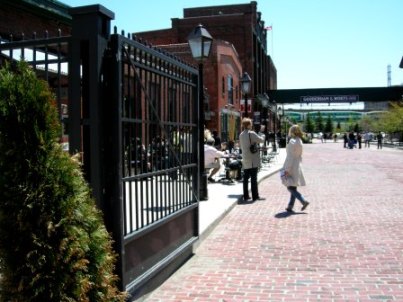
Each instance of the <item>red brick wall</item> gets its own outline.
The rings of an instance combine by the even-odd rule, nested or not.
[[[32,38],[33,31],[36,31],[37,37],[44,37],[46,29],[50,37],[57,36],[59,27],[63,36],[71,34],[71,23],[66,20],[61,20],[60,16],[42,12],[29,7],[15,4],[11,4],[7,1],[0,6],[0,34],[3,38],[8,39],[10,34],[12,34],[14,40],[20,40],[23,32],[27,39]]]
[[[187,43],[187,38],[189,34],[198,24],[203,24],[215,40],[227,41],[234,46],[240,62],[241,69],[240,73],[247,71],[252,79],[252,89],[250,97],[259,94],[267,93],[269,89],[275,89],[277,85],[276,67],[270,57],[266,53],[266,45],[261,44],[261,39],[258,38],[259,33],[256,31],[264,22],[260,20],[260,14],[257,10],[257,2],[252,0],[249,4],[217,6],[184,9],[184,18],[172,18],[172,29],[138,33],[136,34],[155,45],[173,43]],[[219,59],[223,50],[217,50],[218,54],[209,59],[204,65],[204,83],[207,88],[210,95],[210,108],[219,115],[220,108],[224,108],[226,100],[221,97],[221,75],[229,71],[222,69],[227,67],[220,66]],[[218,128],[219,122],[219,117],[214,121],[209,122],[212,128]],[[260,110],[258,104],[255,109]],[[236,104],[237,110],[240,104]]]

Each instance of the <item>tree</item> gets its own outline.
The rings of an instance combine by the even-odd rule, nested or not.
[[[324,129],[325,132],[328,133],[333,133],[333,124],[332,119],[330,115],[328,115]]]
[[[323,120],[322,116],[320,111],[319,111],[315,121],[316,127],[316,131],[319,132],[323,132],[324,129]]]
[[[88,186],[85,182],[78,162],[65,153],[58,142],[61,127],[51,93],[46,83],[36,78],[35,74],[26,63],[22,62],[12,67],[9,65],[0,70],[0,245],[0,301],[50,302],[71,301],[111,302],[124,301],[125,297],[116,287],[117,277],[113,272],[116,256],[112,250],[112,241],[103,224],[101,213],[96,207]]]
[[[337,132],[340,132],[341,130],[341,124],[339,120],[337,123],[337,127],[336,128]]]
[[[360,126],[360,127],[362,130],[367,132],[374,131],[374,121],[369,116],[365,115],[364,115],[359,122]]]
[[[310,114],[308,113],[306,118],[305,127],[305,132],[309,133],[313,133],[314,131],[314,126],[311,116],[310,118]]]
[[[400,103],[390,103],[390,108],[385,114],[381,115],[378,122],[379,122],[378,126],[380,131],[384,131],[389,133],[393,133],[400,134],[400,139],[402,139],[403,137],[403,105]]]
[[[356,133],[360,132],[359,124],[357,122],[354,126],[354,132]]]

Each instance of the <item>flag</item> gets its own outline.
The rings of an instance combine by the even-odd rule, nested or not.
[[[270,31],[274,28],[271,27],[273,26],[271,25],[264,28],[264,29],[268,31]]]

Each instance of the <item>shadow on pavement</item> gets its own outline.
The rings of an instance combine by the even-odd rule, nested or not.
[[[286,218],[290,216],[299,215],[305,215],[308,213],[300,212],[289,212],[286,211],[278,213],[273,217],[281,219],[282,218]]]

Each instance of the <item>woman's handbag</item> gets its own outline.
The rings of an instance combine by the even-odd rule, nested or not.
[[[254,143],[252,144],[250,136],[250,135],[249,133],[250,145],[250,152],[254,154],[254,153],[258,152],[258,147],[256,143]]]
[[[292,177],[288,175],[286,175],[285,170],[283,167],[281,170],[280,168],[280,178],[283,185],[288,187],[289,186],[292,184]]]

